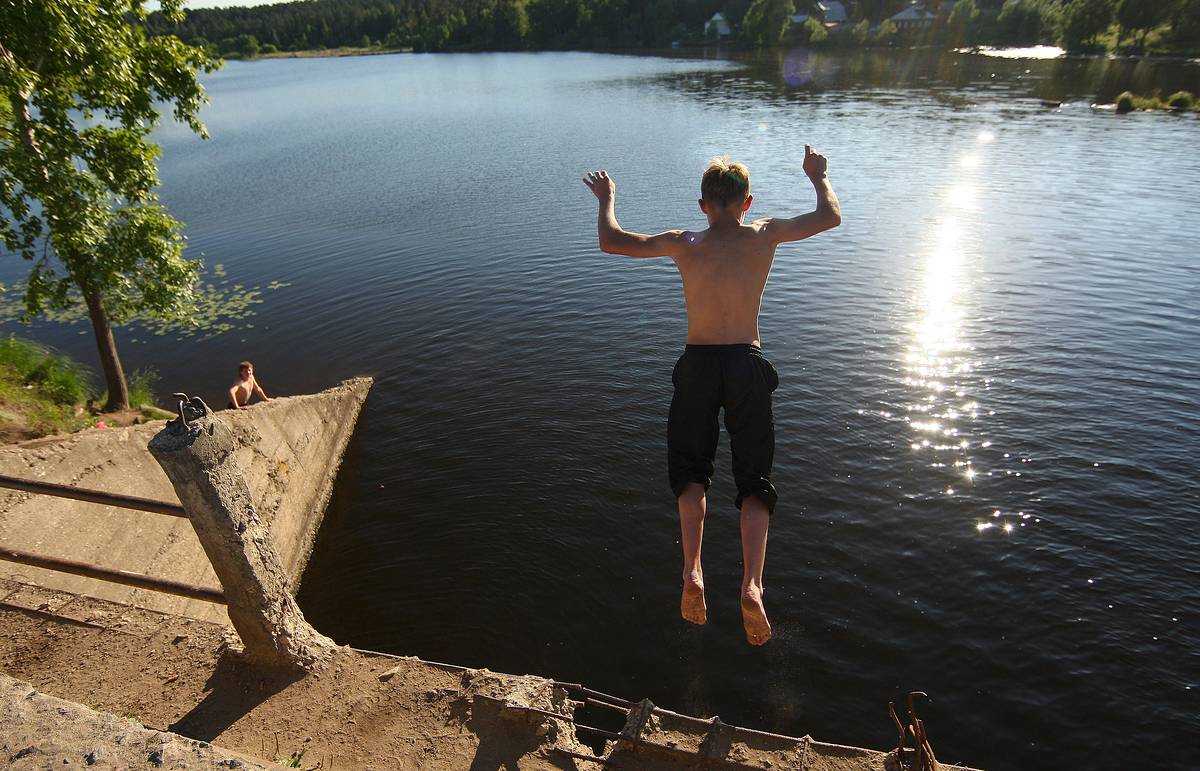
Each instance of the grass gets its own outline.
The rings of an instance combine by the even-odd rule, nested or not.
[[[88,399],[96,393],[90,372],[82,365],[46,346],[10,335],[0,338],[0,443],[24,440],[52,434],[71,432],[103,423],[107,425],[116,420],[124,426],[132,419],[128,413],[117,416],[95,415],[85,406]],[[152,367],[134,371],[128,378],[130,405],[146,420],[169,418],[172,414],[155,407],[155,387],[160,376]],[[106,397],[102,395],[94,400],[101,405]]]
[[[136,408],[156,405],[155,388],[159,379],[158,371],[152,367],[148,367],[131,372],[127,379],[130,406]]]
[[[1117,96],[1116,109],[1118,113],[1126,113],[1138,110],[1165,110],[1185,112],[1190,111],[1200,111],[1200,105],[1192,93],[1185,91],[1175,92],[1164,100],[1156,93],[1150,96],[1142,96],[1126,91]]]
[[[0,339],[0,435],[11,434],[18,438],[77,430],[91,424],[91,416],[78,408],[86,399],[91,390],[91,380],[86,369],[67,357],[37,343],[11,336]]]

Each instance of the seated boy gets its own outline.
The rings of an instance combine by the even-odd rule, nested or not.
[[[790,218],[763,218],[744,225],[743,219],[752,202],[748,169],[744,165],[715,158],[702,176],[700,205],[710,226],[702,231],[673,230],[650,236],[622,230],[615,217],[615,184],[605,171],[589,172],[584,181],[599,200],[598,233],[602,251],[634,257],[672,257],[682,278],[688,321],[687,344],[673,371],[674,392],[668,419],[668,462],[670,483],[679,507],[684,563],[681,615],[696,625],[706,623],[703,575],[700,559],[707,491],[712,479],[721,408],[730,438],[733,472],[740,511],[744,571],[741,589],[741,609],[748,642],[760,646],[771,638],[771,628],[762,603],[762,579],[769,519],[778,498],[771,480],[774,446],[771,394],[778,384],[778,375],[761,351],[758,324],[760,303],[778,244],[804,239],[841,224],[840,205],[827,177],[827,159],[806,145],[803,169],[817,191],[816,210]]]
[[[253,395],[257,394],[263,401],[270,401],[267,396],[256,380],[252,363],[247,360],[239,363],[239,378],[230,388],[228,393],[230,398],[228,409],[241,409],[248,404]]]

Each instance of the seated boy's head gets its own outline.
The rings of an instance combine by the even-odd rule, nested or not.
[[[712,159],[702,178],[700,207],[707,215],[710,223],[720,219],[732,218],[739,220],[751,204],[750,177],[747,167],[740,163],[729,161],[724,155]]]
[[[248,378],[253,372],[253,364],[249,361],[243,361],[238,364],[239,374],[242,379]]]

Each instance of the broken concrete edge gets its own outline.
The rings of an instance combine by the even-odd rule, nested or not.
[[[903,767],[895,764],[895,750],[883,751],[814,740],[810,735],[795,737],[772,734],[721,722],[719,718],[698,718],[655,706],[648,698],[638,702],[630,702],[620,739],[605,741],[603,753],[593,756],[590,750],[573,758],[582,759],[591,756],[600,761],[612,761],[619,757],[664,755],[676,760],[694,758],[696,762],[729,762],[728,753],[736,753],[736,745],[759,752],[769,751],[776,754],[781,767],[802,769],[903,771]],[[351,648],[354,653],[402,662],[378,675],[385,684],[409,665],[430,666],[461,674],[463,686],[461,695],[493,701],[500,711],[519,716],[574,728],[576,711],[585,705],[585,697],[576,695],[570,685],[535,675],[510,675],[455,665],[426,661],[414,656],[402,656],[363,649]],[[706,754],[708,746],[719,731],[724,757]],[[974,768],[938,762],[941,771],[981,771]],[[697,730],[698,722],[709,722],[711,730]],[[564,748],[551,746],[550,751]]]
[[[374,380],[360,376],[318,393],[276,398],[241,410],[225,410],[216,414],[238,437],[237,459],[250,486],[257,512],[268,524],[294,590],[304,570],[336,481],[331,474],[339,468]],[[0,542],[14,549],[108,567],[201,587],[216,587],[217,580],[188,520],[105,505],[0,489]],[[0,472],[11,476],[104,491],[118,492],[177,505],[178,494],[145,447],[165,423],[157,421],[137,426],[88,431],[0,447]],[[180,597],[42,568],[0,562],[0,575],[69,592],[140,605],[218,623],[228,620],[225,608],[200,599]]]
[[[146,727],[135,719],[94,710],[81,704],[42,693],[28,683],[0,673],[0,744],[6,751],[10,768],[45,768],[62,765],[80,765],[110,768],[206,767],[255,770],[282,768],[224,748],[169,732]]]
[[[374,383],[374,378],[369,376],[357,376],[343,381],[333,388],[320,392],[316,396],[334,391],[346,391],[355,397],[350,402],[344,416],[344,422],[355,427],[339,438],[332,456],[334,460],[328,468],[324,482],[317,492],[313,507],[314,511],[319,511],[322,515],[312,518],[301,535],[290,578],[293,595],[299,591],[303,576],[315,545],[316,537],[324,520],[324,514],[344,460],[346,450],[358,430],[357,424],[363,406]]]
[[[309,626],[291,593],[288,577],[269,530],[256,512],[248,484],[235,456],[236,440],[226,423],[213,415],[205,415],[188,424],[182,421],[169,423],[148,442],[149,451],[167,475],[188,514],[196,534],[224,590],[229,618],[242,640],[247,657],[264,665],[311,670],[336,644]]]

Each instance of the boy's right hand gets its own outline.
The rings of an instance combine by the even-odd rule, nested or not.
[[[805,154],[802,167],[805,174],[812,180],[819,180],[827,175],[827,168],[828,162],[826,157],[814,151],[811,145],[805,144]]]
[[[600,170],[599,171],[589,172],[583,179],[584,184],[588,186],[596,197],[602,202],[608,201],[615,195],[616,187],[615,182],[608,175],[606,171]]]

